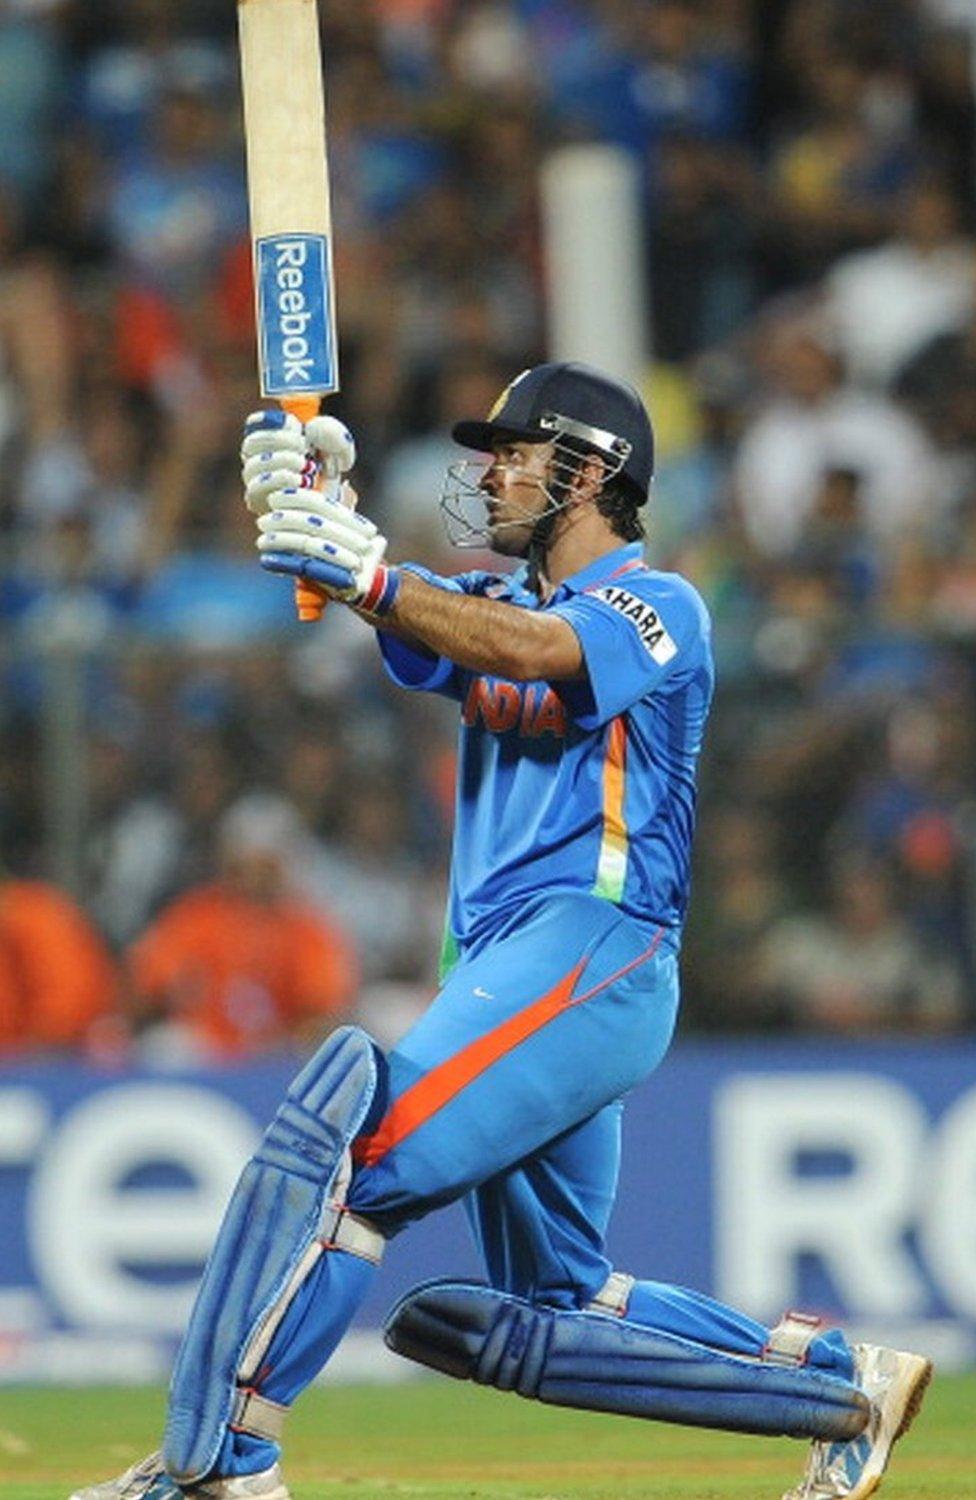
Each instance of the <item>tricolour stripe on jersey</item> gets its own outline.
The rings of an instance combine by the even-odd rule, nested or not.
[[[610,722],[603,772],[603,823],[594,893],[617,904],[622,900],[627,873],[628,835],[624,812],[626,772],[627,734],[626,718],[622,714]]]

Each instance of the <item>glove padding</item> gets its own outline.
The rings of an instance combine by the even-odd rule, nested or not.
[[[252,514],[260,516],[277,506],[276,494],[287,489],[319,490],[334,500],[342,499],[343,478],[354,466],[356,455],[355,441],[344,423],[331,416],[317,416],[304,426],[291,414],[276,410],[261,410],[246,418],[241,453],[245,503]]]
[[[355,464],[357,455],[354,437],[344,423],[330,415],[319,415],[304,425],[308,445],[330,479],[350,472]]]
[[[383,614],[391,608],[400,585],[395,571],[382,566],[387,543],[373,523],[354,513],[355,493],[343,480],[356,461],[355,443],[349,430],[333,416],[318,416],[303,426],[294,416],[280,411],[259,411],[247,418],[241,452],[246,505],[258,517],[260,562],[268,570],[302,578],[318,584],[334,598]]]
[[[352,604],[361,604],[372,595],[388,542],[371,522],[320,491],[285,489],[276,495],[276,508],[258,518],[259,537],[257,544],[264,568],[309,579],[322,585],[332,596]]]

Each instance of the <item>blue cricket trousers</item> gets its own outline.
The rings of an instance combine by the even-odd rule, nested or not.
[[[348,1201],[354,1209],[391,1230],[465,1194],[490,1280],[502,1289],[568,1306],[589,1299],[610,1273],[602,1247],[618,1178],[621,1097],[657,1066],[670,1044],[678,1003],[677,963],[658,935],[647,936],[614,906],[588,894],[569,894],[537,901],[459,962],[433,1004],[389,1056],[389,1105],[377,1129],[356,1144],[357,1169]]]
[[[671,1039],[678,1005],[677,960],[658,934],[649,936],[611,904],[591,895],[567,893],[528,903],[507,925],[464,954],[429,1009],[389,1055],[385,1095],[371,1125],[356,1141],[348,1205],[390,1235],[437,1207],[463,1197],[491,1284],[504,1291],[568,1309],[585,1307],[612,1271],[603,1246],[618,1179],[622,1098],[662,1060]],[[324,1255],[291,1304],[273,1344],[260,1390],[273,1400],[289,1405],[328,1359],[348,1326],[376,1268],[345,1251]],[[645,1279],[632,1287],[627,1318],[718,1349],[760,1357],[769,1329],[702,1294]],[[230,1433],[221,1454],[218,1474],[255,1472],[275,1461],[277,1446],[244,1434]],[[813,1340],[810,1362],[850,1380],[853,1369],[849,1347],[838,1331]]]

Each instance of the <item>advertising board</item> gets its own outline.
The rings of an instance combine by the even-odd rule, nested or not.
[[[914,1345],[955,1369],[976,1363],[976,1043],[741,1042],[680,1043],[654,1077],[626,1101],[622,1181],[609,1239],[615,1265],[634,1274],[696,1286],[769,1322],[794,1305],[822,1312],[860,1333]],[[293,1071],[291,1062],[276,1059],[242,1068],[184,1074],[99,1072],[64,1063],[0,1069],[0,1380],[153,1380],[165,1375],[226,1197]],[[406,1287],[430,1275],[479,1272],[461,1210],[456,1206],[413,1228],[391,1244],[384,1269],[335,1368],[339,1375],[393,1376],[401,1363],[383,1353],[378,1332],[386,1309]]]

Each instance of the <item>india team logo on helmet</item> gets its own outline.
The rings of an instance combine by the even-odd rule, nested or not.
[[[494,421],[504,408],[514,386],[532,372],[527,367],[506,386],[492,405],[486,420],[490,423]]]

